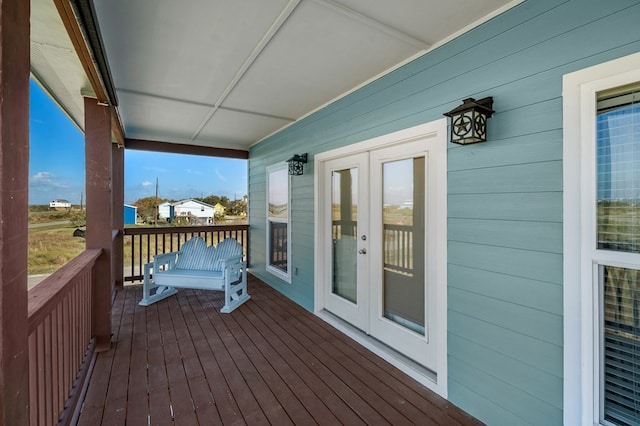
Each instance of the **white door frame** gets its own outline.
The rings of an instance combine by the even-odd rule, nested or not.
[[[324,286],[325,290],[323,294],[323,307],[364,331],[368,332],[369,328],[368,324],[369,318],[368,303],[363,303],[362,297],[366,291],[366,285],[369,281],[369,254],[357,254],[356,258],[357,280],[355,303],[333,293],[328,285]],[[330,170],[341,170],[354,168],[358,169],[357,188],[357,231],[356,239],[357,249],[369,250],[369,241],[360,239],[364,229],[368,233],[369,225],[369,206],[360,203],[363,196],[367,198],[369,191],[369,156],[365,152],[328,160],[322,167],[333,166],[328,169],[322,171],[328,178]],[[323,244],[323,259],[332,259],[332,244]],[[332,196],[331,191],[326,191],[322,208],[332,204]],[[325,210],[325,218],[324,229],[331,226],[331,217],[327,217]],[[321,229],[322,224],[318,224]]]
[[[434,161],[432,167],[437,167],[437,211],[434,218],[437,224],[438,233],[434,238],[442,245],[436,252],[437,277],[435,290],[437,311],[435,316],[436,320],[434,327],[433,338],[437,344],[435,365],[431,367],[436,377],[428,377],[419,373],[396,356],[375,343],[368,343],[365,335],[352,332],[347,333],[352,337],[441,396],[447,398],[447,239],[447,178],[446,174],[447,120],[444,118],[434,121],[314,155],[314,197],[315,203],[314,226],[315,259],[314,312],[324,318],[324,293],[326,252],[325,248],[327,243],[322,224],[326,221],[323,205],[326,186],[322,178],[325,172],[324,162],[331,159],[417,140],[424,140],[425,146],[439,161]],[[331,322],[340,329],[340,322]],[[346,333],[349,327],[342,327]]]

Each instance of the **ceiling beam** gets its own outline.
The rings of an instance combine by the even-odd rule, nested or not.
[[[301,0],[290,0],[281,13],[268,30],[239,69],[218,98],[209,112],[202,121],[190,139],[195,140],[212,117],[220,107],[223,102],[237,85],[254,63],[260,54],[266,47],[271,40],[288,19],[295,9],[299,4]]]
[[[423,40],[420,40],[390,26],[352,9],[333,0],[310,0],[315,3],[330,9],[345,16],[350,19],[355,20],[379,31],[383,32],[392,37],[422,50],[428,49],[431,45]]]
[[[101,85],[108,98],[109,106],[118,106],[117,97],[101,36],[96,14],[92,0],[73,0],[71,1],[77,24],[84,36],[84,42],[91,55],[92,62],[97,69]]]
[[[125,138],[124,131],[121,125],[121,121],[119,113],[116,107],[111,107],[111,122],[112,138],[112,142],[116,142],[119,147],[124,147]]]
[[[216,148],[196,145],[144,140],[125,138],[124,145],[126,149],[158,152],[215,157],[238,159],[249,159],[249,151],[224,148]]]
[[[112,115],[112,134],[118,145],[122,146],[124,142],[124,130],[120,116],[116,110],[117,100],[110,73],[102,44],[99,38],[99,31],[92,4],[88,4],[84,1],[74,9],[71,2],[63,0],[53,0],[76,53],[93,90],[91,97],[95,97],[99,103],[113,106]],[[79,21],[76,12],[87,8],[91,12],[89,17],[83,17],[84,32]],[[89,46],[86,41],[87,38],[94,38],[93,46]],[[93,36],[85,38],[85,31],[90,32]],[[84,11],[85,16],[89,12]],[[80,127],[83,123],[77,123]],[[48,92],[53,95],[52,91]]]
[[[109,99],[106,91],[103,85],[100,74],[94,62],[89,48],[85,42],[84,36],[76,17],[72,6],[69,1],[61,0],[54,0],[55,5],[81,63],[99,103],[108,103]]]
[[[151,93],[128,89],[116,88],[119,93],[124,93],[153,99],[157,99],[197,106],[212,108],[215,107],[208,103],[195,101],[173,97],[153,94]],[[243,109],[218,106],[217,110],[236,112],[257,116],[276,119],[284,121],[293,122],[297,119],[290,117],[286,117]]]

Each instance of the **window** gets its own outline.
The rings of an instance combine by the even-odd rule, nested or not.
[[[596,248],[611,253],[640,253],[640,86],[633,88],[624,88],[598,93],[596,128]],[[618,425],[640,424],[640,311],[640,262],[634,262],[632,269],[615,265],[623,259],[600,259],[597,250],[593,260],[598,266],[598,275],[595,281],[598,285],[600,294],[599,307],[601,312],[599,344],[601,348],[600,372],[602,420]]]
[[[564,83],[564,259],[564,300],[565,324],[564,376],[565,424],[591,424],[614,425],[640,424],[640,55],[637,54],[565,76]]]
[[[272,167],[267,170],[267,270],[289,282],[291,278],[290,269],[290,265],[289,210],[289,176],[287,170],[286,164]]]

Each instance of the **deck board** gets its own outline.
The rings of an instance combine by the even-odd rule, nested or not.
[[[376,424],[477,425],[481,423],[452,405],[357,343],[253,277],[249,277],[249,291],[253,298],[230,314],[221,314],[222,292],[181,289],[177,295],[145,308],[136,305],[141,296],[141,286],[128,286],[117,294],[112,313],[114,335],[111,351],[99,353],[79,421],[80,425],[118,424],[201,425],[288,425]]]
[[[129,383],[126,416],[126,424],[147,424],[148,418],[148,400],[147,377],[147,355],[146,350],[147,346],[146,333],[146,310],[137,305],[137,298],[135,292],[126,292],[127,304],[131,305],[127,310],[132,325],[124,331],[127,333],[123,336],[122,331],[117,337],[117,345],[114,346],[116,350],[121,344],[130,349],[130,356],[129,365],[121,366],[115,365],[114,368],[125,368],[122,374],[127,374]],[[129,366],[144,366],[144,368],[132,368]],[[123,326],[119,328],[123,331]]]

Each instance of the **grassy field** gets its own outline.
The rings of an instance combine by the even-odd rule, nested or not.
[[[28,274],[31,275],[52,273],[84,250],[85,246],[85,238],[73,237],[74,227],[70,225],[59,225],[57,226],[29,229],[28,244]]]
[[[28,275],[49,274],[56,271],[61,267],[83,251],[85,247],[85,239],[81,237],[73,237],[73,231],[77,228],[78,223],[73,219],[78,212],[62,212],[39,208],[34,208],[29,213],[29,225],[39,225],[56,222],[50,226],[36,227],[29,228],[28,259]],[[148,236],[136,237],[136,252],[142,252],[143,263],[154,256],[156,244],[160,252],[167,252],[171,242],[168,237],[156,241],[156,235]],[[124,267],[131,266],[132,238],[125,238],[124,245]],[[178,247],[178,236],[173,236],[173,247]],[[136,258],[134,262],[139,268],[140,259]],[[246,223],[246,218],[241,218],[237,221]],[[207,241],[208,244],[216,244],[218,241]],[[184,242],[185,236],[181,235],[180,243]],[[59,223],[70,219],[70,223]]]

